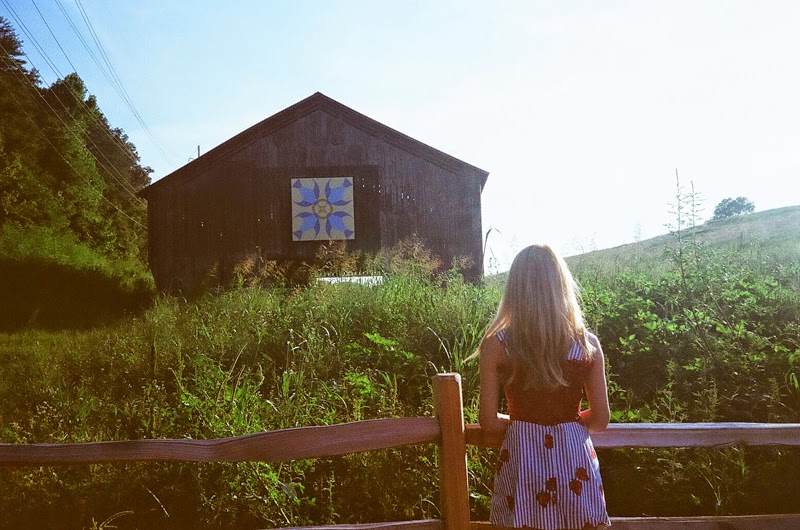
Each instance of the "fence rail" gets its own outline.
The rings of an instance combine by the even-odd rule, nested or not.
[[[68,465],[153,461],[227,462],[254,461],[275,462],[332,456],[425,443],[437,443],[439,447],[439,470],[442,519],[348,525],[305,527],[316,530],[486,530],[495,528],[488,523],[469,521],[466,444],[487,448],[500,446],[503,437],[489,436],[478,425],[464,423],[460,376],[456,374],[440,374],[433,378],[435,419],[426,417],[369,420],[335,425],[286,429],[213,440],[178,439],[95,442],[72,444],[0,444],[0,465],[13,466]],[[758,445],[800,446],[800,424],[712,423],[687,424],[612,424],[606,431],[592,435],[595,446],[601,448],[725,447],[739,444]],[[615,527],[620,530],[643,528],[650,530],[682,529],[701,530],[723,529],[744,530],[767,528],[780,529],[800,528],[800,514],[792,515],[674,518],[612,518]]]
[[[437,419],[420,417],[369,420],[326,426],[293,428],[212,440],[171,439],[95,442],[68,444],[0,444],[0,465],[39,465],[115,463],[141,461],[239,462],[246,461],[276,462],[312,458],[327,457],[438,441],[440,432]]]
[[[643,423],[639,424],[610,424],[605,431],[591,434],[595,448],[662,448],[685,447],[705,447],[722,448],[741,444],[759,446],[800,446],[800,424],[728,423]],[[479,424],[467,424],[466,429],[466,443],[485,448],[498,448],[502,443],[502,437],[489,437],[480,428]]]
[[[280,530],[443,530],[443,524],[442,520],[434,519],[421,520],[398,522],[373,523],[344,525],[346,524],[335,525],[304,527],[297,527],[283,528]],[[482,530],[489,530],[484,527]]]

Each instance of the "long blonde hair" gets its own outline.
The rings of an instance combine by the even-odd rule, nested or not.
[[[489,326],[484,341],[501,331],[505,333],[504,344],[511,363],[510,381],[520,379],[527,388],[551,390],[567,384],[563,376],[562,365],[575,340],[583,347],[584,359],[590,360],[595,349],[589,342],[579,302],[579,289],[565,261],[547,245],[533,245],[521,250],[514,260],[509,272],[506,287],[495,318]]]

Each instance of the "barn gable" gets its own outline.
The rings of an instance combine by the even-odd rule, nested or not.
[[[480,198],[488,173],[390,128],[318,93],[260,122],[140,192],[147,199],[151,269],[161,289],[196,283],[215,265],[226,267],[252,254],[270,260],[298,262],[311,260],[322,242],[298,239],[298,217],[315,211],[309,190],[329,190],[342,205],[335,206],[323,201],[339,235],[348,233],[348,249],[376,252],[414,234],[447,263],[456,257],[468,257],[474,263],[467,275],[477,279],[482,268]],[[346,220],[339,226],[336,216]]]

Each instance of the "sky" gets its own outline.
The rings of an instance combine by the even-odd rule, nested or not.
[[[382,123],[490,173],[481,199],[488,272],[506,271],[515,252],[534,242],[546,242],[567,256],[666,234],[676,221],[673,209],[678,191],[697,193],[701,222],[724,197],[746,196],[761,211],[800,203],[800,2],[775,0],[565,1],[371,1],[0,0],[0,14],[17,29],[30,63],[38,69],[46,86],[76,69],[112,125],[124,129],[157,180],[219,144],[256,123],[318,91]],[[103,62],[87,19],[132,105],[126,105]],[[95,62],[76,34],[67,16],[99,60]]]

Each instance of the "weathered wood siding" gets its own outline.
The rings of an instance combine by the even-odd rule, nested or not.
[[[447,265],[456,256],[468,256],[474,263],[467,276],[479,278],[482,268],[480,193],[482,185],[480,177],[465,177],[395,146],[323,110],[317,110],[270,134],[256,138],[229,155],[189,177],[166,182],[154,193],[148,196],[151,266],[159,288],[166,289],[196,284],[216,265],[222,269],[229,268],[248,255],[257,255],[266,260],[311,261],[322,242],[293,242],[291,231],[291,177],[353,176],[354,180],[355,239],[348,242],[348,249],[374,252],[415,234]]]

